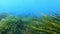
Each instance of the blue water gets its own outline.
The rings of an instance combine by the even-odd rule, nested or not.
[[[20,15],[18,14],[23,15],[21,14],[26,15],[35,15],[39,13],[40,12],[42,12],[46,14],[52,14],[56,11],[59,12],[60,10],[60,0],[0,0],[0,12],[7,12],[11,14]]]

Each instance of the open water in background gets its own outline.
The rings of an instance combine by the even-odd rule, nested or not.
[[[0,14],[2,12],[6,12],[11,14],[14,15],[25,15],[34,16],[35,15],[40,16],[40,12],[44,13],[48,15],[48,14],[52,14],[56,13],[59,14],[60,12],[60,0],[0,0]]]

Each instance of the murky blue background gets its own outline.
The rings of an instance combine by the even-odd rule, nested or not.
[[[60,0],[0,0],[0,12],[6,12],[17,15],[19,14],[28,15],[34,15],[40,13],[38,12],[42,12],[48,14],[53,14],[54,10],[55,11],[59,12],[60,10]]]

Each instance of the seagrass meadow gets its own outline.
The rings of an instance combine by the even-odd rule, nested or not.
[[[1,14],[0,15],[0,34],[60,34],[60,16],[55,15],[55,16],[48,15],[44,15],[38,18],[30,17],[25,18],[27,17],[23,17],[23,18],[19,16],[15,16],[4,13],[3,13]]]
[[[0,0],[0,34],[60,34],[60,0]]]

